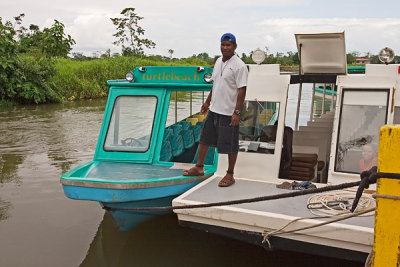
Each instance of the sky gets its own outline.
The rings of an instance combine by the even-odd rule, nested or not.
[[[110,18],[119,17],[122,10],[127,7],[134,7],[138,15],[144,18],[139,23],[145,30],[143,37],[154,41],[157,46],[153,49],[146,49],[144,53],[169,56],[168,49],[174,50],[173,57],[186,57],[205,52],[211,56],[220,55],[219,42],[221,35],[227,31],[236,35],[238,47],[236,51],[240,56],[243,52],[248,54],[258,48],[266,50],[270,53],[297,51],[294,33],[345,32],[346,52],[358,51],[361,57],[367,53],[377,54],[382,47],[391,47],[396,54],[400,55],[400,0],[383,0],[379,1],[363,0],[234,0],[227,1],[217,0],[143,0],[139,1],[127,0],[62,0],[43,0],[39,1],[25,0],[1,0],[0,5],[0,16],[4,20],[10,20],[21,13],[25,13],[24,25],[36,24],[41,28],[51,26],[56,19],[64,23],[66,32],[76,41],[72,51],[83,53],[88,56],[105,52],[108,48],[113,52],[120,52],[121,48],[113,45],[115,29]]]

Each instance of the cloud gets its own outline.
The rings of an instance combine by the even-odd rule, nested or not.
[[[266,19],[261,21],[258,25],[257,31],[262,34],[265,41],[265,45],[269,47],[271,51],[295,51],[296,49],[294,38],[295,33],[339,32],[345,31],[346,47],[348,52],[354,51],[358,51],[362,53],[370,52],[376,55],[382,47],[389,46],[400,54],[400,45],[397,41],[400,37],[400,18],[394,18],[379,19],[375,18],[314,18],[310,19],[302,18],[284,18],[280,19]]]
[[[287,7],[291,6],[291,7],[307,5],[311,4],[312,0],[265,0],[261,1],[257,0],[245,0],[247,1],[239,0],[233,0],[229,1],[229,6],[234,7]],[[215,4],[215,1],[209,1],[213,4]],[[224,3],[226,2],[222,1],[220,1]]]
[[[74,20],[72,24],[66,28],[66,32],[72,36],[76,42],[76,45],[73,47],[74,51],[93,52],[99,51],[103,52],[110,48],[114,50],[118,49],[111,43],[116,39],[112,35],[115,30],[113,25],[110,19],[111,16],[108,14],[97,14],[93,13],[91,14],[86,14],[77,16]]]
[[[76,41],[72,51],[79,52],[84,52],[89,55],[96,51],[104,51],[111,48],[112,52],[119,52],[120,48],[113,45],[115,29],[109,18],[118,16],[122,9],[134,5],[138,14],[145,18],[139,22],[145,30],[144,38],[150,39],[156,42],[156,49],[145,50],[146,53],[168,55],[168,49],[173,49],[175,57],[185,57],[204,52],[212,56],[220,54],[219,47],[219,36],[225,32],[232,32],[238,37],[238,53],[248,53],[259,47],[263,49],[267,47],[271,53],[279,52],[296,51],[294,33],[321,32],[338,32],[345,31],[347,51],[369,52],[376,54],[382,47],[387,46],[400,53],[400,45],[397,41],[400,37],[400,18],[377,18],[376,5],[370,1],[360,8],[360,12],[344,12],[350,4],[340,1],[344,6],[337,10],[338,4],[333,2],[305,0],[246,0],[216,1],[212,0],[190,1],[173,0],[165,1],[158,0],[133,2],[129,0],[120,0],[116,2],[101,0],[71,0],[66,4],[58,0],[34,2],[23,0],[14,0],[13,2],[0,4],[4,18],[10,19],[24,11],[26,15],[24,21],[24,25],[37,24],[42,28],[51,26],[54,18],[65,24],[67,33],[71,35]],[[312,18],[328,9],[332,11],[323,18]],[[331,18],[329,14],[341,14],[348,17]],[[350,18],[354,16],[369,16],[374,18]]]
[[[372,18],[278,18],[261,20],[250,27],[248,24],[210,23],[203,27],[195,18],[191,19],[184,16],[179,18],[179,22],[175,21],[168,23],[168,17],[159,17],[153,20],[151,16],[157,16],[157,12],[150,14],[140,23],[145,30],[145,37],[155,41],[157,45],[155,49],[145,51],[146,53],[168,55],[168,49],[173,49],[175,57],[186,57],[206,51],[210,56],[219,55],[219,36],[224,32],[233,31],[238,39],[238,53],[248,53],[256,49],[268,47],[269,53],[296,51],[295,33],[338,32],[345,31],[346,44],[347,52],[357,51],[362,54],[369,52],[376,55],[380,49],[386,46],[391,47],[395,52],[400,53],[400,45],[397,41],[400,37],[400,19],[394,18],[380,19]],[[68,33],[78,42],[74,47],[74,51],[86,51],[90,53],[96,51],[104,51],[109,48],[114,52],[119,52],[120,48],[111,44],[116,39],[111,35],[116,31],[109,18],[119,14],[92,14],[80,14],[67,29]]]

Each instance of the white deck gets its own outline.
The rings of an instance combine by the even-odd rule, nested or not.
[[[298,197],[228,206],[183,210],[175,210],[179,220],[198,223],[205,225],[222,227],[259,233],[261,234],[265,230],[277,230],[296,218],[315,216],[307,208],[307,201],[311,194]],[[373,244],[373,236],[374,216],[353,218],[292,234],[278,235],[281,237],[304,242],[339,248],[368,253],[371,249]],[[221,188],[216,185],[222,177],[214,176],[172,201],[174,206],[208,203],[242,199],[291,192],[290,190],[276,188],[276,184],[270,182],[254,181],[243,179],[236,179],[236,183],[232,186],[227,188]],[[288,230],[317,224],[327,220],[325,219],[307,219],[295,223],[286,228]],[[286,180],[276,180],[277,184]]]
[[[339,119],[344,116],[340,109],[343,101],[350,106],[374,106],[376,96],[387,96],[381,106],[387,107],[385,120],[380,121],[381,125],[392,123],[394,106],[398,107],[400,102],[399,91],[393,90],[400,87],[400,79],[398,73],[399,65],[391,66],[382,65],[376,66],[366,66],[366,75],[345,75],[337,77],[338,93],[335,112],[323,115],[323,119],[310,122],[298,131],[294,131],[292,149],[297,152],[317,152],[319,160],[323,160],[329,168],[327,174],[321,180],[328,183],[337,184],[359,181],[359,174],[348,170],[335,169],[338,141],[344,143],[364,135],[354,132],[364,125],[365,120],[349,121],[343,120],[339,126]],[[175,210],[180,221],[184,224],[209,231],[237,235],[245,235],[249,233],[256,237],[253,241],[261,242],[260,237],[265,231],[269,232],[280,229],[292,222],[285,230],[288,231],[310,226],[315,226],[328,220],[320,218],[304,219],[293,222],[295,220],[314,216],[307,208],[307,201],[312,195],[298,197],[228,206],[181,210]],[[290,192],[289,190],[276,188],[276,185],[285,181],[277,178],[281,159],[281,149],[275,149],[283,147],[284,119],[278,119],[274,154],[240,152],[235,168],[236,184],[227,188],[220,188],[217,184],[228,168],[225,154],[219,157],[218,166],[215,175],[173,200],[173,206],[178,206],[245,199]],[[305,230],[277,235],[285,241],[305,245],[310,244],[322,250],[328,248],[337,251],[341,250],[345,253],[351,251],[361,254],[370,252],[373,246],[374,230],[374,216],[367,217],[355,217]],[[290,77],[262,72],[267,66],[251,66],[249,74],[246,101],[257,101],[279,102],[279,118],[285,118],[288,85]],[[334,34],[332,46],[336,46],[336,52],[343,56],[329,65],[326,55],[333,56],[329,53],[316,53],[312,48],[307,56],[302,49],[302,73],[328,73],[345,74],[344,34]],[[303,42],[310,42],[322,36],[323,42],[327,41],[324,36],[304,35]],[[339,191],[355,194],[356,188]],[[346,97],[343,97],[342,90],[347,90]],[[321,42],[315,42],[316,47],[320,46]],[[350,113],[346,114],[349,118],[354,116]],[[374,132],[365,130],[367,135]],[[369,190],[376,189],[374,184]],[[342,136],[338,135],[340,129]]]

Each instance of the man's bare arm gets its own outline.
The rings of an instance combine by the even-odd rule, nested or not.
[[[238,89],[239,91],[237,96],[236,107],[235,105],[235,110],[241,110],[245,99],[246,91],[246,86],[245,86]],[[239,124],[240,120],[240,115],[233,113],[230,126],[235,126]]]
[[[212,96],[212,87],[211,90],[206,100],[202,106],[201,108],[201,112],[202,114],[206,113],[210,105],[211,100]]]

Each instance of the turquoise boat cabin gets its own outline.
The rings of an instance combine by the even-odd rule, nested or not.
[[[62,175],[61,181],[65,195],[73,199],[99,201],[104,208],[117,208],[170,205],[172,199],[212,175],[216,170],[218,155],[214,149],[210,149],[205,162],[205,176],[195,177],[182,176],[183,170],[197,160],[197,149],[205,114],[196,113],[200,108],[193,109],[194,104],[200,105],[204,102],[205,93],[209,92],[212,85],[210,81],[212,69],[205,67],[138,67],[128,73],[125,80],[113,80],[106,82],[110,89],[95,154],[93,160],[77,167]],[[121,230],[128,230],[143,221],[152,217],[154,213],[138,213],[121,210],[110,211]],[[180,113],[188,114],[183,120],[178,120],[179,98],[186,100],[184,104],[190,103],[190,107],[180,108]]]

